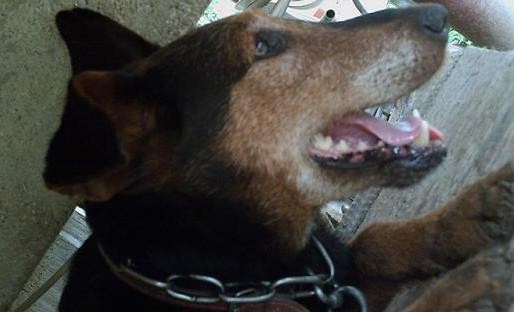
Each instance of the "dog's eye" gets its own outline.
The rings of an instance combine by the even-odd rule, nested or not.
[[[261,58],[266,56],[268,54],[269,48],[266,42],[259,40],[256,45],[255,55],[257,58]]]
[[[286,50],[287,46],[287,39],[284,33],[276,31],[269,30],[265,30],[260,32],[256,35],[255,54],[255,59],[259,60],[271,57],[276,55]]]

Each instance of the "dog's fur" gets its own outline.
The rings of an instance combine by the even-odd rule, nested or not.
[[[429,214],[412,220],[371,225],[346,245],[317,222],[318,208],[328,201],[342,198],[372,186],[406,186],[418,181],[440,162],[440,157],[425,155],[408,163],[395,161],[359,169],[334,169],[321,166],[305,155],[309,139],[337,119],[406,94],[427,81],[439,68],[444,58],[445,35],[428,33],[419,22],[420,16],[440,7],[420,6],[415,8],[383,12],[329,27],[273,18],[251,11],[200,28],[162,48],[147,41],[102,15],[83,9],[60,12],[57,17],[57,25],[70,51],[73,72],[62,122],[50,145],[44,177],[50,189],[87,200],[84,205],[93,234],[77,254],[60,306],[60,311],[186,311],[135,292],[109,271],[96,246],[98,240],[115,255],[130,258],[139,270],[153,276],[191,273],[213,275],[223,280],[268,280],[302,273],[307,264],[317,266],[320,262],[308,238],[314,234],[325,244],[336,264],[337,278],[341,283],[357,285],[365,291],[373,311],[382,309],[403,284],[448,271],[495,240],[505,238],[510,225],[483,226],[512,207],[511,197],[513,172],[512,165],[470,187],[453,201]],[[264,57],[255,54],[255,39],[267,41],[270,49]],[[311,301],[304,303],[314,311],[321,311],[323,306]]]

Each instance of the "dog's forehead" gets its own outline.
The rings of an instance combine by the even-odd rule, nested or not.
[[[234,24],[238,25],[237,29],[233,28],[235,30],[246,32],[248,34],[255,34],[262,30],[272,30],[288,32],[300,32],[315,26],[309,23],[295,20],[273,17],[266,14],[261,10],[249,10],[235,16],[233,16],[221,21],[219,27],[223,27],[223,24]],[[237,34],[241,36],[241,33]]]
[[[289,28],[293,29],[293,26],[297,26],[301,24],[300,22],[281,18],[272,17],[263,13],[259,11],[251,11],[246,14],[247,28],[248,30],[253,31],[251,30],[257,31],[263,28],[269,29],[273,29],[282,30]]]

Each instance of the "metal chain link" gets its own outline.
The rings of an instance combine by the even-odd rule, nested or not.
[[[321,255],[327,268],[327,273],[315,274],[311,269],[307,267],[307,275],[281,278],[273,282],[263,281],[256,283],[224,283],[220,280],[211,276],[193,274],[187,275],[171,275],[164,282],[147,277],[122,264],[114,264],[100,244],[99,247],[100,251],[110,266],[123,273],[152,286],[164,290],[171,298],[190,303],[202,303],[206,304],[222,302],[232,305],[254,303],[262,303],[268,301],[274,297],[279,296],[291,299],[298,299],[312,297],[316,297],[327,306],[329,312],[343,306],[343,295],[351,295],[360,304],[362,312],[367,312],[366,302],[363,295],[357,288],[350,286],[339,286],[334,280],[335,270],[333,262],[325,248],[314,236],[313,241],[318,251]],[[191,282],[195,284],[205,284],[203,288],[212,289],[212,293],[208,295],[198,295],[198,289],[189,289],[176,285],[180,282]],[[330,288],[330,293],[324,290]]]
[[[193,303],[214,303],[222,301],[228,304],[257,303],[266,302],[278,294],[285,297],[297,299],[309,297],[316,295],[315,286],[320,286],[329,283],[333,280],[335,272],[333,262],[325,249],[317,239],[313,237],[313,241],[325,262],[328,273],[314,274],[310,269],[308,275],[288,277],[282,278],[272,282],[266,281],[255,283],[224,283],[218,279],[210,276],[200,275],[172,275],[168,277],[165,283],[160,282],[152,283],[155,286],[165,289],[169,296],[175,299]],[[180,281],[186,281],[204,284],[206,289],[212,289],[213,293],[208,296],[202,296],[196,295],[194,290],[190,291],[176,285]],[[299,287],[304,289],[297,291],[279,291],[283,288]],[[311,290],[304,290],[308,286],[312,286]]]

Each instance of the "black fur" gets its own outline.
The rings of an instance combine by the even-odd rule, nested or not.
[[[128,30],[124,27],[98,13],[85,9],[75,9],[68,11],[62,11],[57,14],[56,19],[56,23],[60,33],[68,48],[70,55],[73,73],[77,73],[84,70],[115,70],[124,66],[133,61],[147,56],[159,49],[159,46],[146,41],[136,34]]]
[[[251,281],[272,280],[282,277],[305,274],[306,266],[312,267],[316,272],[326,272],[323,259],[311,243],[298,255],[291,259],[284,260],[280,255],[271,253],[270,236],[260,224],[251,222],[249,216],[245,214],[246,208],[237,203],[222,202],[211,198],[197,199],[175,193],[165,198],[159,195],[150,194],[132,198],[119,198],[104,204],[87,204],[86,209],[89,223],[94,233],[75,258],[73,268],[60,307],[61,311],[185,311],[185,308],[174,308],[138,293],[117,279],[108,269],[97,248],[97,240],[101,242],[113,257],[119,261],[130,258],[134,264],[134,269],[154,278],[164,280],[168,275],[194,273],[216,276],[224,281]],[[320,226],[314,233],[329,251],[337,269],[337,279],[344,283],[347,273],[351,268],[351,261],[342,242]],[[323,308],[315,301],[308,301],[313,312]]]
[[[171,274],[205,274],[214,276],[226,281],[261,281],[305,273],[306,266],[312,267],[316,272],[325,272],[324,261],[311,243],[298,255],[287,259],[270,251],[277,249],[270,245],[274,240],[264,227],[247,212],[253,210],[241,203],[226,199],[192,196],[193,192],[176,193],[151,193],[135,196],[116,197],[104,203],[86,203],[84,207],[94,234],[77,253],[60,305],[60,311],[187,311],[180,307],[172,307],[132,290],[109,271],[97,248],[98,241],[119,261],[130,258],[136,270],[158,279],[164,279]],[[228,65],[210,54],[208,47],[217,48],[224,43],[224,32],[193,32],[152,55],[157,48],[111,20],[87,10],[77,9],[57,14],[57,25],[70,50],[74,73],[89,69],[106,70],[117,69],[125,92],[146,102],[159,103],[159,130],[170,129],[179,133],[182,141],[175,152],[180,166],[193,166],[206,163],[201,157],[212,157],[211,153],[205,150],[206,143],[219,129],[214,125],[223,125],[230,86],[244,75],[251,64],[240,62]],[[47,182],[61,184],[81,182],[123,161],[113,127],[101,113],[91,108],[70,88],[61,125],[50,145],[45,176]],[[329,250],[337,268],[337,279],[344,283],[346,270],[350,270],[351,262],[343,243],[319,226],[314,233]],[[227,184],[227,173],[231,168],[210,159],[211,166],[200,171],[200,179],[220,188]],[[129,63],[150,55],[144,77],[133,72]],[[305,302],[314,311],[322,310],[318,301]],[[198,42],[202,42],[202,50],[194,44]],[[157,58],[156,66],[151,63]]]
[[[51,142],[46,160],[47,165],[44,175],[45,180],[54,184],[77,183],[85,180],[109,168],[123,160],[113,128],[105,116],[96,110],[85,104],[85,100],[78,96],[73,88],[69,87],[65,106],[60,127]],[[60,33],[68,48],[73,72],[75,74],[85,70],[116,70],[135,60],[145,57],[156,51],[159,47],[144,40],[139,36],[113,21],[95,12],[84,9],[75,9],[70,11],[60,11],[56,17],[56,23]]]
[[[44,175],[46,181],[57,184],[76,183],[86,180],[100,172],[112,167],[123,160],[112,125],[103,114],[85,104],[83,99],[76,95],[72,88],[68,88],[68,92],[66,104],[61,120],[61,125],[50,143],[46,159],[47,164]]]

